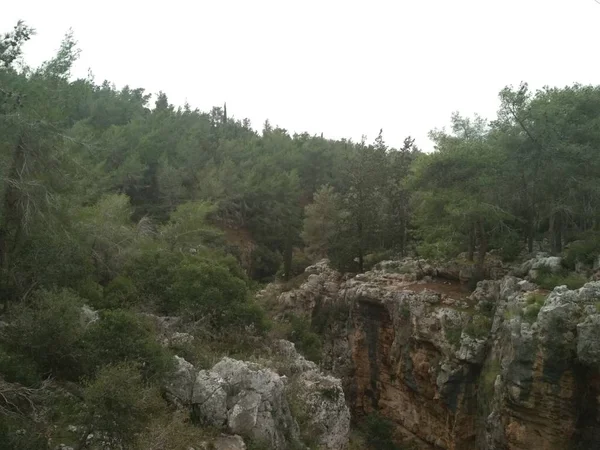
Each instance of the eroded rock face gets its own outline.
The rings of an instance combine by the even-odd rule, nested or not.
[[[273,449],[286,449],[293,443],[299,441],[300,435],[297,419],[292,413],[288,400],[293,394],[298,412],[309,414],[309,419],[303,416],[303,427],[309,420],[314,440],[320,448],[330,450],[343,450],[349,441],[350,413],[345,401],[344,393],[339,379],[322,374],[314,364],[297,353],[293,344],[286,341],[278,341],[274,346],[278,356],[293,375],[293,382],[262,365],[233,359],[225,357],[209,370],[195,370],[193,366],[182,358],[176,357],[176,369],[165,386],[168,396],[178,405],[190,408],[203,423],[222,428],[233,434],[238,434]]]
[[[575,292],[559,286],[551,293],[540,291],[534,283],[510,276],[494,281],[480,282],[476,291],[469,295],[457,285],[434,279],[440,269],[422,260],[382,264],[375,270],[346,280],[323,264],[309,268],[312,279],[293,293],[283,293],[286,299],[300,299],[307,309],[303,314],[319,321],[326,313],[330,319],[323,328],[326,338],[323,366],[341,378],[355,420],[375,411],[393,422],[398,442],[410,441],[416,448],[462,450],[600,448],[600,314],[596,306],[600,300],[600,283],[590,283]],[[542,255],[525,268],[527,274],[542,265],[559,267],[560,263]]]

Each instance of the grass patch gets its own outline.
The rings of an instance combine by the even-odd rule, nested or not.
[[[547,295],[539,293],[531,293],[527,298],[527,306],[523,310],[523,317],[527,322],[531,324],[536,321],[539,313],[547,297]]]

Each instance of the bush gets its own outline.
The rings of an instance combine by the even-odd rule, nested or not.
[[[600,236],[596,233],[590,233],[581,236],[582,239],[569,243],[563,254],[562,264],[569,269],[574,270],[578,262],[585,264],[591,267],[600,254]]]
[[[488,335],[492,324],[492,321],[490,317],[483,315],[474,315],[471,320],[465,328],[465,333],[475,338],[482,338]]]
[[[209,317],[212,324],[216,326],[220,326],[232,323],[239,319],[238,308],[248,300],[248,293],[245,281],[232,274],[228,268],[214,261],[202,260],[189,260],[182,264],[174,274],[174,281],[169,291],[170,303],[166,309],[168,313],[184,311],[195,319],[202,317]]]
[[[97,309],[102,307],[104,296],[104,287],[92,279],[88,278],[80,283],[76,289],[77,293],[82,299],[86,300],[88,304]]]
[[[558,273],[553,273],[548,269],[543,267],[539,269],[535,282],[541,287],[545,289],[551,290],[558,286],[566,285],[570,289],[578,289],[584,285],[588,280],[583,276],[575,273],[570,273],[566,271],[562,271]]]
[[[523,317],[527,322],[532,323],[536,321],[539,313],[547,297],[546,295],[539,293],[531,293],[527,298],[527,305],[524,309],[523,313]]]
[[[362,427],[366,443],[370,449],[377,450],[400,450],[400,447],[394,443],[393,434],[393,426],[391,422],[374,413],[367,416]]]
[[[128,311],[117,310],[102,312],[99,320],[89,325],[83,338],[83,346],[85,350],[85,360],[87,373],[93,374],[102,366],[120,363],[126,361],[140,364],[142,372],[147,379],[159,379],[167,373],[172,367],[172,355],[156,341],[153,324],[147,319]]]
[[[10,383],[19,383],[25,386],[36,386],[41,380],[41,378],[35,361],[26,355],[8,351],[5,349],[0,347],[0,374],[4,380]]]
[[[85,424],[88,430],[104,434],[104,436],[124,444],[130,444],[136,439],[136,434],[144,430],[152,417],[158,415],[164,410],[165,406],[157,390],[146,385],[136,365],[129,363],[123,363],[102,368],[95,379],[87,384],[84,392],[85,408]]]
[[[319,364],[322,357],[322,343],[319,335],[310,329],[310,322],[304,319],[295,316],[291,316],[290,320],[292,327],[290,333],[287,337],[289,340],[295,343],[298,350],[305,358]]]
[[[155,247],[151,247],[141,252],[137,257],[130,261],[125,270],[126,275],[132,280],[138,291],[139,295],[157,306],[161,313],[167,313],[170,307],[169,290],[174,281],[174,275],[178,268],[184,258],[182,254],[171,252]]]
[[[129,307],[137,302],[137,293],[135,285],[129,278],[122,276],[117,276],[105,287],[101,308],[115,309]]]
[[[273,277],[277,272],[283,261],[281,256],[278,252],[272,251],[266,247],[262,246],[258,246],[252,251],[251,258],[251,268],[250,272],[253,279],[265,281],[272,281]]]
[[[71,291],[65,290],[53,292],[44,290],[34,293],[31,303],[17,305],[11,313],[9,320],[11,325],[6,327],[4,335],[5,345],[10,352],[23,355],[22,362],[28,360],[34,362],[40,375],[49,375],[72,380],[78,378],[81,374],[80,359],[82,352],[80,341],[84,331],[81,313],[82,300]]]

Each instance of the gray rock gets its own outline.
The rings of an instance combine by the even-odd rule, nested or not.
[[[320,449],[331,450],[344,450],[348,444],[350,428],[350,412],[346,404],[340,379],[324,375],[317,371],[310,371],[301,374],[298,380],[288,389],[297,389],[297,392],[291,392],[292,396],[299,405],[308,422],[304,424],[311,432]]]
[[[214,372],[205,370],[200,370],[197,375],[193,386],[193,390],[191,402],[195,411],[204,423],[216,426],[222,426],[227,421],[227,385],[220,375]]]
[[[175,355],[175,369],[168,379],[165,386],[166,391],[171,400],[180,405],[191,405],[196,375],[194,366],[183,358]]]
[[[270,369],[265,369],[256,364],[240,361],[225,357],[213,367],[211,371],[219,375],[227,385],[227,423],[229,430],[233,433],[248,436],[258,441],[267,443],[273,449],[286,449],[287,438],[293,438],[299,435],[297,425],[292,416],[285,395],[285,384],[281,377]]]
[[[577,359],[584,364],[597,368],[600,368],[600,314],[595,314],[586,318],[585,321],[577,325]]]
[[[246,446],[242,438],[238,435],[221,435],[214,440],[211,447],[215,450],[246,450]]]

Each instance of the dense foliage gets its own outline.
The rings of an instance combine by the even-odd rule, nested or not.
[[[85,407],[72,409],[79,422],[117,439],[131,439],[152,420],[164,423],[166,436],[187,436],[184,424],[146,414],[160,403],[156,388],[169,368],[171,354],[157,343],[153,326],[141,313],[176,315],[201,323],[217,335],[235,327],[260,334],[269,326],[251,295],[254,283],[297,275],[311,262],[326,256],[342,271],[362,272],[383,258],[410,253],[439,258],[463,252],[481,268],[487,252],[495,248],[507,260],[539,248],[565,254],[565,270],[598,263],[600,225],[600,87],[576,85],[531,92],[526,85],[502,90],[499,116],[491,122],[453,115],[451,132],[433,130],[434,153],[422,153],[410,137],[399,150],[386,145],[381,132],[372,144],[289,133],[266,122],[260,133],[219,106],[207,112],[171,105],[162,91],[155,98],[140,89],[95,82],[93,77],[73,80],[69,71],[79,55],[74,37],[68,33],[55,57],[35,69],[20,62],[22,45],[36,33],[21,22],[0,40],[0,302],[3,310],[0,331],[0,393],[13,393],[4,383],[25,385],[29,400],[48,379],[77,383]],[[10,448],[40,448],[38,424],[20,422],[21,407],[8,400],[0,405],[0,442],[11,442]],[[300,347],[320,352],[318,336],[298,322],[293,324]],[[81,310],[84,303],[100,311],[97,321],[82,321]],[[10,433],[15,428],[28,429],[29,441]],[[145,434],[136,445],[147,446],[152,434]],[[571,278],[570,286],[581,285],[581,279]],[[171,446],[187,448],[183,440]],[[546,273],[548,286],[555,281]]]

